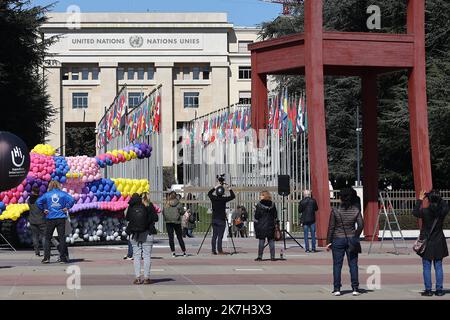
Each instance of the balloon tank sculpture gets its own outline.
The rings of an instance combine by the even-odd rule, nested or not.
[[[71,243],[84,240],[88,242],[103,241],[117,241],[124,240],[126,236],[123,211],[127,208],[130,196],[134,193],[140,194],[149,191],[149,185],[148,180],[116,179],[108,179],[102,178],[101,169],[115,164],[122,163],[136,159],[142,159],[151,157],[152,147],[144,143],[136,143],[122,149],[104,153],[94,157],[81,156],[67,157],[55,155],[55,149],[48,145],[37,145],[30,153],[30,169],[26,178],[15,188],[0,193],[0,220],[2,232],[12,242],[21,245],[30,245],[32,241],[27,215],[29,208],[27,203],[33,187],[38,187],[40,196],[46,192],[49,182],[53,180],[59,181],[62,186],[62,190],[68,192],[75,200],[75,204],[70,210],[72,233],[66,237],[66,242]]]

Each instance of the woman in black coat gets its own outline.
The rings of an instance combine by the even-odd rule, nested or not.
[[[434,265],[436,276],[436,296],[444,296],[443,285],[443,277],[442,260],[449,255],[445,236],[443,230],[443,223],[445,218],[449,211],[448,205],[440,196],[438,190],[433,190],[429,193],[421,192],[412,213],[415,216],[422,219],[422,227],[420,233],[420,239],[427,239],[425,251],[421,254],[423,265],[423,274],[425,290],[422,294],[424,296],[433,296],[432,289],[431,266]],[[422,209],[422,202],[426,196],[429,201],[429,206]]]
[[[269,244],[271,260],[274,261],[275,259],[275,245],[274,240],[275,226],[277,218],[277,210],[272,200],[271,194],[267,191],[262,191],[260,194],[260,202],[256,206],[255,210],[254,223],[256,238],[259,239],[258,256],[254,261],[262,261],[263,252],[265,243],[265,239],[267,239]]]

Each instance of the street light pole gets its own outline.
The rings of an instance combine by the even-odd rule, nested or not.
[[[360,168],[360,136],[362,129],[360,126],[359,119],[359,105],[357,105],[356,120],[356,127],[357,147],[357,156],[356,154],[357,162],[357,181],[356,186],[360,186],[361,177]]]

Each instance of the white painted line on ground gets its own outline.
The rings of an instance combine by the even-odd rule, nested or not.
[[[160,272],[165,271],[165,269],[151,269],[151,271]]]
[[[298,255],[294,254],[291,255],[292,254],[290,254],[285,256],[288,257],[304,257],[309,255],[301,254],[296,254]]]
[[[259,268],[258,269],[254,268],[253,269],[249,268],[238,268],[233,270],[238,271],[263,271],[263,269]]]

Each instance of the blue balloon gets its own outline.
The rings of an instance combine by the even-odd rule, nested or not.
[[[63,176],[60,178],[60,182],[62,183],[65,183],[67,179],[65,176]]]
[[[108,184],[104,186],[104,191],[109,191],[110,190],[110,186]]]
[[[107,196],[105,200],[105,201],[110,202],[111,200],[110,196]]]
[[[95,185],[90,187],[90,191],[94,193],[97,191],[97,187]]]

